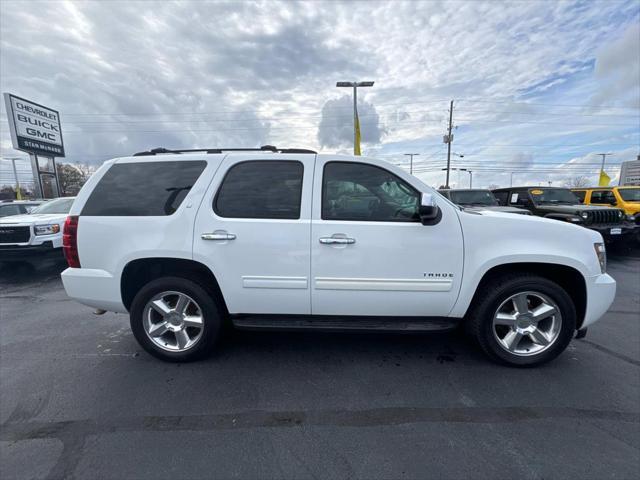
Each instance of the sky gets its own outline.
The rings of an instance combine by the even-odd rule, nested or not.
[[[562,186],[579,176],[596,184],[602,153],[608,153],[606,170],[616,183],[620,162],[635,159],[640,152],[640,1],[456,1],[258,2],[48,1],[0,1],[0,89],[59,110],[67,155],[63,161],[100,165],[104,160],[152,148],[253,147],[266,144],[314,149],[323,153],[352,153],[353,143],[352,91],[334,86],[337,81],[375,80],[375,86],[358,90],[364,154],[381,158],[409,169],[408,153],[414,153],[414,174],[434,187],[445,183],[446,147],[442,140],[447,128],[450,100],[454,100],[452,167],[472,170],[473,187],[543,184]],[[3,158],[26,155],[12,149],[4,106],[0,110],[0,153]],[[451,171],[451,186],[469,187],[468,171]],[[9,161],[0,162],[0,183],[12,180]],[[18,168],[27,176],[28,165],[19,161]]]

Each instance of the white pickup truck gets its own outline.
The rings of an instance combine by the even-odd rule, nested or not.
[[[42,203],[34,208],[28,213],[17,215],[11,215],[0,218],[0,261],[14,260],[16,259],[29,260],[45,256],[58,256],[62,260],[62,228],[74,201],[74,197],[63,197]]]
[[[516,366],[536,365],[553,359],[565,349],[577,331],[581,333],[606,312],[615,297],[616,283],[606,272],[606,254],[601,234],[581,227],[537,217],[486,211],[464,211],[400,168],[372,158],[317,154],[313,151],[264,147],[252,150],[215,149],[174,151],[159,149],[105,162],[80,191],[64,227],[64,250],[70,267],[61,274],[68,296],[99,310],[129,313],[133,334],[144,349],[165,361],[191,361],[210,353],[225,323],[244,329],[296,329],[424,331],[455,328],[462,323],[492,359]]]

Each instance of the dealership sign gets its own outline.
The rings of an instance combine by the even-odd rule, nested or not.
[[[51,157],[65,157],[59,113],[57,111],[5,92],[4,96],[11,135],[14,148],[23,151],[39,155]]]

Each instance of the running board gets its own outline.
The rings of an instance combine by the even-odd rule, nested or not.
[[[461,320],[457,318],[437,317],[406,317],[342,316],[270,315],[237,314],[230,317],[235,328],[247,330],[312,330],[335,331],[380,331],[403,332],[416,332],[439,331],[455,329]]]

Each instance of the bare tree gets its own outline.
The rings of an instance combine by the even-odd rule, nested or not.
[[[580,188],[589,186],[591,182],[588,177],[584,176],[574,176],[567,181],[565,182],[565,186],[571,188]]]
[[[91,166],[82,164],[76,164],[58,163],[57,168],[61,191],[64,196],[75,195],[77,194],[82,186],[88,179],[95,170],[95,168]]]

